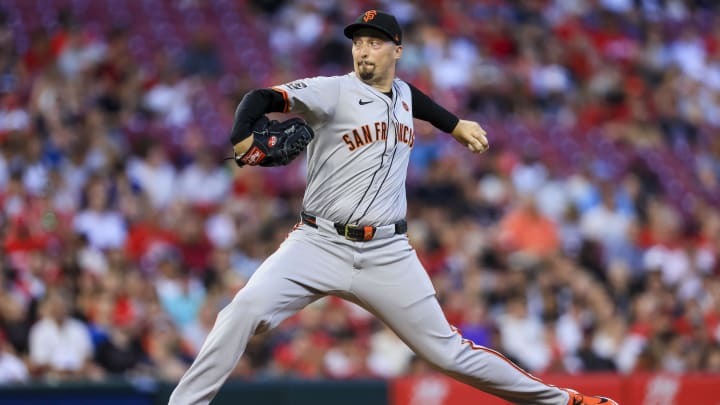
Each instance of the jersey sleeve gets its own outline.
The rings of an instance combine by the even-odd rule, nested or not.
[[[285,102],[285,112],[297,114],[303,116],[311,125],[326,121],[334,115],[335,108],[339,101],[340,85],[340,80],[336,77],[315,77],[313,78],[302,79],[272,87],[272,89],[282,94]]]

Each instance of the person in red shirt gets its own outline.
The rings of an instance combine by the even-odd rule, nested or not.
[[[500,223],[500,242],[507,250],[525,253],[538,259],[544,258],[558,252],[560,245],[557,228],[554,223],[540,212],[532,196],[521,196],[519,206],[507,214]]]

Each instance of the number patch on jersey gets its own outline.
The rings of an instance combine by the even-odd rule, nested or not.
[[[287,84],[285,85],[288,87],[295,90],[298,90],[309,87],[307,85],[307,84],[299,80],[295,81],[294,81]]]

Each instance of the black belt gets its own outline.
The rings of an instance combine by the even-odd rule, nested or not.
[[[347,239],[353,241],[368,241],[373,239],[378,227],[337,223],[332,223],[339,235],[343,236]],[[318,227],[316,217],[301,211],[301,216],[302,222],[314,228]],[[405,234],[407,231],[407,224],[406,220],[402,220],[393,224],[395,228],[395,234]]]

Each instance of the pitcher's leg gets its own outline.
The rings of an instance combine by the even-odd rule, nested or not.
[[[307,291],[285,280],[278,279],[276,283],[267,282],[256,284],[255,288],[245,288],[238,293],[231,303],[219,312],[214,325],[192,365],[186,372],[171,395],[169,404],[205,404],[210,402],[237,364],[246,347],[249,340],[254,334],[275,325],[307,305],[315,298]],[[286,302],[273,292],[283,289],[287,293],[295,289],[296,298]]]
[[[415,302],[408,308],[404,310],[406,316],[396,316],[397,309],[393,309],[388,305],[381,305],[377,310],[379,314],[417,354],[442,372],[460,381],[479,389],[503,398],[511,402],[521,404],[531,404],[566,405],[568,401],[568,394],[553,386],[548,385],[526,372],[499,353],[491,349],[477,345],[461,336],[458,331],[448,323],[434,294]]]
[[[500,354],[490,349],[475,345],[461,336],[447,321],[435,296],[435,292],[425,271],[413,252],[391,265],[361,270],[356,277],[351,291],[359,299],[360,303],[387,323],[409,347],[435,367],[453,378],[514,403],[522,404],[555,405],[567,405],[569,395],[561,389],[546,384],[524,371]]]
[[[174,405],[205,404],[210,402],[235,367],[245,349],[249,339],[256,333],[275,326],[322,295],[322,291],[338,289],[342,282],[342,273],[336,269],[340,267],[337,256],[329,255],[326,250],[316,248],[312,242],[301,236],[303,230],[296,230],[280,249],[267,259],[251,278],[248,283],[219,314],[212,329],[192,365],[181,379],[171,396],[169,403]]]

